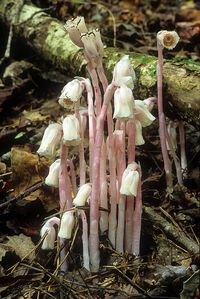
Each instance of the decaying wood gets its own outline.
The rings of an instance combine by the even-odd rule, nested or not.
[[[144,213],[145,215],[153,225],[156,228],[161,230],[170,238],[176,243],[181,246],[185,249],[190,253],[195,255],[199,253],[199,247],[197,243],[190,238],[186,236],[186,235],[181,229],[177,227],[172,223],[171,223],[163,217],[151,207],[144,207]]]
[[[7,0],[0,0],[0,20],[10,26],[14,26],[15,32],[23,38],[43,59],[52,63],[57,68],[71,76],[83,74],[81,75],[86,75],[86,63],[83,59],[82,51],[72,43],[64,29],[62,23],[43,12],[41,12],[39,8],[25,4],[21,6],[17,24],[13,24],[13,19],[18,10],[18,5],[21,5],[21,1]],[[166,62],[164,66],[164,73],[165,93],[164,91],[165,102],[170,103],[166,111],[170,110],[174,117],[179,117],[188,122],[193,124],[197,127],[200,123],[200,65],[190,60],[190,61],[178,63]],[[110,79],[115,62],[124,54],[129,54],[132,63],[135,68],[138,80],[134,92],[136,98],[142,99],[150,96],[154,96],[156,92],[156,58],[151,56],[133,53],[128,53],[122,50],[111,48],[105,49],[105,63]]]

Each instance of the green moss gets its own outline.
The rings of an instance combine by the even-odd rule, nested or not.
[[[140,70],[140,76],[139,80],[142,85],[148,88],[150,88],[156,84],[156,61],[152,61],[154,62],[150,62],[146,65],[141,67]]]
[[[195,71],[200,72],[200,64],[194,60],[192,59],[188,59],[176,58],[171,61],[176,65],[184,67],[189,70],[191,71]]]

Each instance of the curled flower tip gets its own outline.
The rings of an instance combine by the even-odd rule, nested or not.
[[[166,48],[170,50],[176,47],[177,43],[178,43],[180,38],[179,38],[178,34],[174,31],[170,31],[162,30],[164,31],[159,31],[157,34],[157,40],[159,43],[161,45]]]
[[[71,237],[75,222],[74,212],[70,211],[68,211],[64,213],[61,220],[60,227],[58,234],[59,237],[61,238],[70,239]]]
[[[130,62],[129,57],[128,55],[124,55],[120,60],[115,66],[113,74],[113,80],[117,86],[118,85],[124,84],[128,87],[132,89],[133,89],[134,85],[134,80],[135,82],[136,78],[135,72]]]
[[[142,126],[142,127],[146,127],[152,124],[152,123],[155,119],[155,117],[149,112],[148,107],[148,106],[153,104],[143,101],[139,100],[135,100],[135,116],[137,120],[139,120]]]
[[[84,86],[79,79],[74,79],[66,84],[62,90],[59,99],[59,104],[65,108],[68,108],[72,102],[76,102],[81,99],[82,94],[83,92]]]
[[[83,43],[81,40],[81,33],[84,33],[88,31],[86,26],[85,23],[84,17],[81,17],[79,16],[73,19],[68,20],[64,26],[64,27],[69,34],[69,36],[73,43],[79,47],[83,48]]]
[[[81,140],[80,137],[80,129],[79,122],[75,115],[68,115],[68,116],[64,118],[63,123],[63,143],[69,146],[71,146],[69,145],[75,146],[79,144]]]
[[[83,185],[82,185],[79,190],[73,202],[75,206],[84,206],[87,200],[88,200],[91,193],[92,188],[90,183],[88,183]]]
[[[113,118],[122,119],[128,119],[133,118],[134,99],[133,95],[132,90],[125,85],[123,85],[116,89],[116,90],[114,94],[114,113]]]
[[[50,165],[49,170],[48,176],[47,176],[45,180],[45,184],[52,187],[58,188],[59,184],[59,177],[60,163],[60,159],[58,159]]]
[[[40,236],[43,238],[44,236],[44,239],[42,245],[42,249],[45,250],[52,250],[54,248],[54,244],[56,237],[56,232],[54,227],[55,223],[57,225],[59,225],[60,221],[60,219],[56,217],[53,217],[47,221],[43,226],[40,232]]]
[[[61,140],[62,134],[62,127],[61,125],[56,123],[51,123],[53,124],[49,124],[45,131],[42,139],[41,144],[37,152],[39,155],[44,156],[48,158],[52,158],[55,156],[56,150],[57,147]]]
[[[86,33],[82,33],[81,35],[81,39],[83,43],[86,56],[89,58],[95,59],[98,57],[102,57],[103,55],[104,49],[103,44],[101,38],[100,32],[98,29],[94,29]]]
[[[137,194],[139,179],[139,174],[138,167],[137,163],[133,162],[134,163],[129,164],[125,170],[122,177],[122,181],[120,191],[120,193],[127,196],[132,196],[130,195],[136,196]]]

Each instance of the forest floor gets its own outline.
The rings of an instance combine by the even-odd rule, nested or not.
[[[170,195],[166,192],[162,158],[158,133],[158,121],[144,131],[145,144],[137,148],[137,158],[141,163],[143,171],[143,209],[141,243],[141,255],[136,258],[129,253],[119,254],[111,245],[105,233],[100,239],[101,268],[99,273],[93,275],[82,267],[81,230],[77,228],[76,235],[66,245],[68,256],[68,273],[60,277],[58,266],[58,248],[51,251],[41,251],[40,230],[46,218],[57,213],[59,209],[58,191],[45,186],[44,181],[47,174],[50,161],[37,155],[36,151],[39,147],[45,127],[51,121],[57,121],[62,115],[62,109],[57,103],[60,91],[66,83],[66,76],[38,59],[34,53],[29,53],[25,45],[20,45],[18,40],[14,35],[11,41],[10,55],[5,58],[9,29],[0,24],[3,33],[0,48],[0,177],[0,242],[0,298],[156,298],[200,299],[199,276],[200,256],[192,246],[199,246],[200,215],[199,164],[200,136],[199,129],[185,122],[186,153],[188,164],[187,170],[184,174],[184,186],[178,185],[174,166],[174,191]],[[176,30],[181,38],[176,50],[166,52],[166,59],[192,59],[199,62],[200,54],[200,1],[117,0],[99,1],[32,0],[33,4],[47,10],[50,15],[62,21],[81,14],[89,25],[100,27],[103,38],[108,45],[115,46],[131,51],[157,56],[156,41],[156,33],[161,30]],[[72,151],[71,156],[78,172],[77,151]],[[180,148],[176,153],[180,157]],[[156,110],[152,113],[156,116]]]

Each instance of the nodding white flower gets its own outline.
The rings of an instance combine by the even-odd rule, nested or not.
[[[70,239],[72,234],[72,231],[74,227],[75,221],[74,212],[70,211],[68,211],[64,213],[61,219],[59,233],[58,231],[58,236],[61,238]]]
[[[134,163],[129,164],[125,170],[122,177],[122,181],[120,191],[120,193],[127,196],[132,196],[130,195],[136,196],[137,194],[138,185],[139,181],[139,176],[138,167],[137,163],[133,162]]]
[[[155,97],[149,97],[151,98],[144,99],[143,102],[147,108],[149,112],[151,112],[153,108],[155,103],[157,100]]]
[[[64,27],[67,31],[69,34],[69,36],[73,43],[79,47],[83,48],[83,43],[81,40],[81,33],[84,33],[88,31],[86,26],[85,23],[84,17],[81,17],[79,16],[73,19],[68,20],[64,26]]]
[[[133,118],[134,99],[131,89],[126,86],[127,85],[123,85],[119,87],[118,87],[115,92],[114,95],[114,113],[113,118],[122,119],[126,119]]]
[[[59,98],[59,104],[65,108],[68,108],[72,101],[73,102],[77,102],[81,97],[83,92],[84,86],[78,79],[74,79],[66,84],[63,89],[62,88],[61,94]]]
[[[71,145],[75,146],[79,144],[81,139],[80,138],[80,129],[79,122],[75,115],[68,115],[68,116],[64,118],[63,123],[63,143],[69,146],[70,145]]]
[[[51,123],[53,124],[49,124],[45,131],[42,139],[41,144],[37,152],[39,155],[44,156],[49,158],[53,158],[55,156],[56,148],[60,142],[61,141],[62,133],[62,127],[61,125],[56,123]]]
[[[57,225],[59,225],[60,221],[60,219],[56,217],[53,217],[47,221],[43,226],[40,232],[40,236],[43,237],[46,235],[43,241],[41,249],[42,248],[44,250],[50,250],[54,248],[54,244],[56,237],[56,232],[54,227],[55,223]]]
[[[176,130],[177,124],[172,121],[170,121],[167,127],[167,131],[170,139],[171,147],[169,145],[167,141],[167,149],[170,150],[175,150],[176,152],[177,148],[177,134]]]
[[[176,47],[177,43],[178,43],[180,38],[179,38],[178,34],[174,31],[170,31],[164,30],[163,31],[159,31],[157,34],[157,39],[160,45],[161,45],[166,48],[170,50]]]
[[[150,125],[155,119],[155,118],[149,111],[147,107],[147,102],[146,102],[139,100],[135,100],[135,118],[141,122],[142,127],[146,127]]]
[[[129,59],[129,55],[124,55],[116,65],[115,64],[113,76],[113,81],[118,85],[124,84],[128,87],[132,89],[133,89],[134,85],[134,80],[135,82],[136,78],[135,72],[131,64]]]
[[[138,145],[143,145],[145,142],[144,138],[143,140],[142,130],[142,126],[139,120],[135,119],[135,144]]]
[[[98,56],[102,57],[103,55],[104,50],[103,45],[101,38],[100,32],[98,29],[94,29],[86,33],[81,34],[81,39],[83,43],[85,52],[88,57],[91,58],[97,58]]]
[[[73,201],[74,205],[77,206],[84,206],[90,195],[92,190],[92,187],[90,183],[89,183],[82,185],[79,190],[76,196]]]
[[[60,159],[58,159],[52,163],[49,168],[49,172],[48,175],[45,180],[45,184],[49,186],[57,188],[58,186],[59,188],[59,177],[60,163]]]

